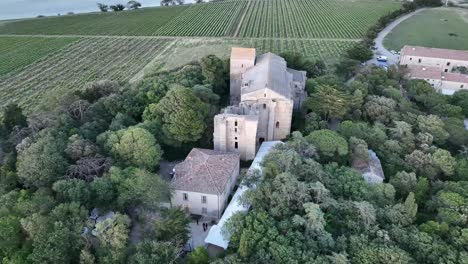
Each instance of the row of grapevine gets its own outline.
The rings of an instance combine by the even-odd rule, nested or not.
[[[75,41],[76,41],[76,38],[44,38],[22,37],[0,37],[0,76],[19,69],[54,51],[58,50]]]
[[[0,25],[0,34],[12,34],[35,35],[39,34],[48,35],[144,35],[149,36],[154,35],[158,28],[164,25],[190,7],[186,6],[172,6],[168,7],[149,8],[131,11],[102,13],[71,15],[55,17],[49,17],[23,20],[13,21]]]
[[[286,1],[280,0],[252,0],[252,3],[247,11],[240,33],[239,37],[268,37],[285,38],[289,37],[300,38],[332,38],[355,39],[362,38],[368,28],[376,22],[379,17],[400,7],[401,3],[390,1],[369,1],[361,0],[353,1],[331,0],[290,0]]]
[[[344,53],[348,49],[356,42],[350,41],[328,40],[302,40],[296,39],[292,40],[280,39],[251,39],[248,41],[244,42],[244,46],[248,47],[249,46],[257,48],[257,53],[260,54],[267,52],[271,52],[277,54],[287,51],[292,51],[300,53],[306,57],[314,60],[319,59],[324,61],[328,66],[332,66]]]
[[[168,36],[228,36],[234,32],[236,24],[240,18],[241,13],[248,2],[241,0],[239,1],[224,1],[194,5],[162,27],[156,32],[157,35]]]
[[[109,79],[119,81],[127,81],[170,45],[175,40],[147,38],[85,38],[77,41],[59,52],[47,56],[29,65],[19,72],[12,72],[0,77],[0,107],[10,102],[16,102],[30,110],[47,105],[51,98],[55,98],[71,89],[81,89],[85,83],[97,80]]]

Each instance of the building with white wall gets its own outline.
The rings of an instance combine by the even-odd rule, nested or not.
[[[239,154],[235,153],[228,153],[205,149],[193,148],[184,161],[176,165],[174,169],[174,176],[171,182],[174,192],[171,201],[172,206],[180,206],[188,213],[200,215],[214,219],[218,219],[221,215],[226,205],[229,196],[235,185],[239,175],[240,163]]]
[[[206,246],[210,255],[213,256],[218,255],[228,248],[230,240],[230,236],[224,229],[226,224],[233,215],[237,213],[247,212],[250,206],[242,201],[242,197],[245,192],[256,188],[256,184],[252,184],[248,186],[242,183],[236,191],[232,199],[218,223],[210,228],[208,235],[205,239]],[[258,173],[262,176],[262,163],[264,159],[274,148],[277,144],[284,144],[280,141],[271,141],[269,142],[264,142],[260,148],[247,173],[247,174]],[[261,177],[258,181],[262,181]]]
[[[425,80],[442,93],[450,95],[461,89],[468,89],[468,75],[460,73],[459,69],[463,68],[468,69],[468,51],[442,49],[411,46],[406,46],[401,50],[400,65],[407,67],[409,70],[409,78],[414,79],[421,79]]]

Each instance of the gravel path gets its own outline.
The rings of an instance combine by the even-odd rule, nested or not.
[[[422,8],[413,12],[400,17],[391,23],[385,28],[380,32],[375,40],[375,47],[377,48],[374,52],[374,57],[370,60],[365,63],[370,64],[374,64],[378,65],[377,56],[386,56],[388,59],[387,64],[390,65],[394,64],[398,64],[399,60],[399,55],[394,55],[388,50],[384,47],[383,42],[386,36],[397,26],[402,22],[418,13],[427,9],[428,8]]]

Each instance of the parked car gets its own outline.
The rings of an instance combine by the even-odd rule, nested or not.
[[[372,46],[371,48],[372,50],[376,50],[379,49],[375,46]]]
[[[388,58],[385,56],[378,56],[377,59],[377,61],[383,62],[387,62]]]
[[[394,55],[398,53],[394,50],[391,50],[390,53]]]

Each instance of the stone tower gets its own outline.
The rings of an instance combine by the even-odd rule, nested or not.
[[[259,146],[265,141],[283,140],[290,134],[293,110],[299,108],[305,97],[305,90],[306,72],[298,71],[287,68],[285,59],[271,53],[262,54],[255,62],[255,49],[233,48],[231,62],[231,106],[224,109],[222,113],[215,116],[214,121],[214,150],[240,153],[241,160],[249,160],[253,159]]]

